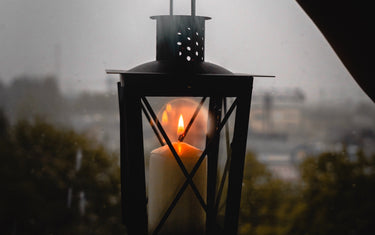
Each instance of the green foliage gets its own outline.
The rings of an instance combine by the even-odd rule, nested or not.
[[[316,158],[310,158],[303,162],[301,169],[304,184],[301,193],[305,205],[303,209],[294,220],[293,234],[317,234],[321,235],[328,234],[359,234],[363,235],[370,234],[375,234],[375,227],[372,225],[375,220],[375,157],[366,158],[361,151],[355,156],[350,158],[347,152],[343,151],[342,153],[325,153]]]
[[[290,226],[290,218],[284,215],[292,213],[296,206],[292,203],[295,193],[293,187],[289,184],[273,177],[263,164],[259,163],[253,154],[248,154],[246,157],[246,161],[242,194],[240,221],[240,225],[239,234],[246,234],[266,235],[271,234],[287,234],[288,226]]]
[[[72,131],[59,129],[40,120],[36,120],[32,122],[20,121],[15,126],[9,127],[4,116],[0,114],[0,183],[3,189],[0,198],[1,207],[0,216],[1,227],[4,234],[124,234],[124,229],[121,222],[119,191],[120,191],[119,170],[117,159],[113,154],[108,154],[104,148],[82,135],[77,134]],[[80,195],[82,191],[86,199],[85,212],[80,211]],[[82,154],[82,166],[77,170],[76,157],[80,150]],[[67,198],[71,190],[71,201]]]
[[[370,158],[365,156],[360,152],[355,156],[349,156],[348,152],[344,151],[340,153],[325,153],[307,158],[300,167],[302,177],[301,182],[290,184],[274,178],[261,163],[257,162],[255,157],[251,154],[247,155],[246,162],[241,207],[240,225],[239,234],[269,235],[273,234],[318,235],[341,235],[345,234],[360,235],[375,234],[375,228],[372,224],[375,220],[375,155]]]

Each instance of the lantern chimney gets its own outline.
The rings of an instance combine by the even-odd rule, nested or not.
[[[157,40],[156,60],[161,61],[165,60],[168,61],[172,60],[178,62],[184,62],[191,63],[204,61],[204,52],[205,30],[205,20],[211,19],[210,17],[196,16],[195,9],[195,0],[192,0],[191,5],[191,16],[187,15],[173,15],[173,1],[171,0],[170,3],[170,14],[168,15],[152,16],[151,19],[155,19],[157,22]]]

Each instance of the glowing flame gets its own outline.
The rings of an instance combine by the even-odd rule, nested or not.
[[[167,123],[168,125],[168,116],[167,111],[164,111],[162,115],[162,124],[166,125]]]
[[[177,135],[179,136],[183,134],[184,134],[185,129],[184,126],[184,122],[182,114],[181,114],[179,118],[178,124]]]

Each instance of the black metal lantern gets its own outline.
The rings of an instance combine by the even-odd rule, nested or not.
[[[171,2],[171,15],[154,16],[150,18],[157,20],[157,52],[156,61],[143,64],[127,71],[113,70],[107,70],[108,74],[120,74],[121,80],[118,84],[118,91],[120,114],[121,184],[123,220],[127,227],[129,234],[169,234],[174,232],[164,228],[185,192],[189,189],[192,193],[204,213],[204,229],[193,233],[214,234],[237,234],[243,173],[249,118],[253,79],[254,75],[243,75],[235,74],[217,65],[204,61],[204,48],[205,22],[209,17],[195,16],[195,1],[192,1],[192,16],[173,15]],[[203,112],[202,106],[206,103],[208,112],[207,130],[204,149],[200,152],[194,165],[188,169],[183,161],[181,152],[177,150],[161,121],[148,100],[153,97],[202,97],[190,119],[186,128],[178,137],[178,142],[183,142],[200,111]],[[147,152],[145,156],[143,133],[142,113],[145,115],[159,141],[172,157],[184,179],[175,192],[155,224],[150,229],[150,196],[146,186],[146,173],[145,160],[150,156]],[[225,165],[222,172],[218,171],[218,160],[221,132],[225,132],[225,140],[227,151]],[[206,180],[204,193],[198,187],[193,178],[201,168],[205,168]],[[231,115],[234,116],[233,135],[231,140],[226,126]],[[218,215],[220,201],[224,201],[225,207],[222,216]],[[228,108],[226,103],[229,98],[234,100]],[[184,234],[184,230],[177,234]]]

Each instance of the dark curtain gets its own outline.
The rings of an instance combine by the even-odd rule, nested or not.
[[[373,67],[374,59],[374,36],[375,30],[374,17],[375,13],[371,1],[319,0],[297,0],[298,3],[309,16],[325,37],[347,69],[365,93],[375,102],[375,87]]]

